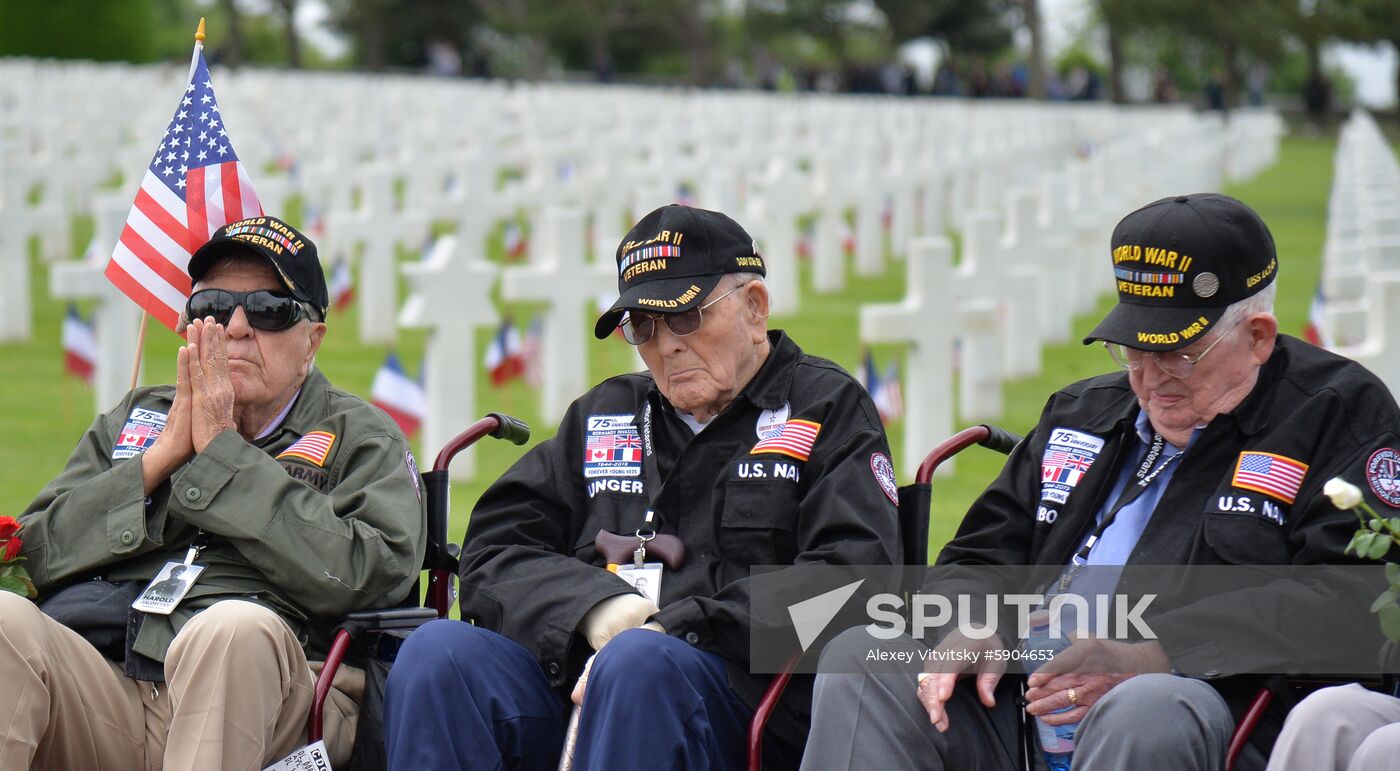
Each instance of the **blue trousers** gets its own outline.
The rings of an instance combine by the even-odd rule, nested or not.
[[[386,684],[385,725],[389,769],[556,769],[562,747],[570,704],[566,695],[550,687],[537,661],[520,645],[498,634],[460,621],[436,620],[413,632],[400,650]],[[723,660],[670,636],[647,630],[628,630],[610,641],[594,661],[587,688],[574,760],[574,769],[606,771],[668,769],[743,769],[750,710],[729,688]]]

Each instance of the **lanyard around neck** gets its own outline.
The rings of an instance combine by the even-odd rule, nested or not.
[[[1135,472],[1133,481],[1126,486],[1110,509],[1101,519],[1089,537],[1073,556],[1071,568],[1060,579],[1061,592],[1065,589],[1087,562],[1092,549],[1115,520],[1120,511],[1137,499],[1175,461],[1185,455],[1183,451],[1160,460],[1165,448],[1165,439],[1155,431],[1152,442]]]

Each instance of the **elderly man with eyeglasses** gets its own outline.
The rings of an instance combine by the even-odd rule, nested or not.
[[[1012,453],[1001,474],[973,505],[936,562],[951,569],[1038,564],[1055,576],[1045,591],[1082,593],[1081,580],[1137,565],[1307,565],[1341,561],[1357,519],[1336,509],[1321,492],[1328,479],[1369,480],[1367,499],[1379,510],[1400,508],[1400,497],[1383,495],[1388,468],[1372,460],[1400,448],[1400,413],[1383,383],[1358,364],[1279,333],[1272,309],[1279,266],[1272,235],[1257,214],[1238,200],[1214,193],[1164,198],[1129,214],[1114,229],[1111,256],[1120,301],[1084,341],[1103,341],[1120,372],[1079,382],[1051,396],[1038,423]],[[983,653],[980,662],[896,672],[849,667],[843,651],[859,646],[859,631],[848,632],[827,650],[833,664],[818,676],[805,768],[1021,769],[1025,733],[1068,743],[1034,749],[1031,761],[1068,769],[1070,745],[1074,769],[1222,769],[1233,727],[1260,687],[1261,678],[1193,667],[1213,644],[1240,661],[1251,652],[1233,650],[1217,635],[1184,607],[1177,619],[1194,619],[1189,642],[1165,632],[1154,642],[1085,641],[1075,655],[1087,665],[1031,674],[1022,702],[1019,677],[1004,676],[1006,652],[1024,644],[1014,634],[973,640],[955,631],[937,645]],[[1280,593],[1253,593],[1214,619],[1282,635],[1284,619],[1305,619],[1308,627],[1336,629],[1368,614],[1302,583]],[[1235,768],[1262,769],[1289,699],[1280,696],[1255,732]],[[1047,728],[1027,730],[1026,712]]]
[[[325,655],[335,620],[351,611],[394,605],[405,598],[420,572],[426,541],[419,477],[406,439],[387,414],[330,384],[313,362],[326,332],[327,288],[314,243],[283,221],[265,215],[221,227],[189,260],[192,288],[182,324],[186,343],[177,353],[175,385],[137,388],[90,426],[60,473],[22,514],[25,562],[39,590],[39,605],[0,591],[0,769],[260,769],[304,744],[316,669],[307,659]],[[334,763],[347,759],[355,731],[354,677],[338,677],[325,714],[326,740]]]
[[[769,301],[763,257],[744,229],[722,213],[675,205],[651,211],[629,231],[616,252],[620,297],[595,325],[600,340],[618,329],[640,353],[649,371],[610,378],[573,403],[554,437],[534,448],[483,494],[472,513],[462,553],[462,616],[475,622],[433,621],[408,638],[388,679],[386,730],[391,769],[554,768],[560,754],[571,700],[581,705],[574,769],[742,769],[747,726],[769,678],[750,674],[750,567],[804,563],[888,565],[898,561],[897,491],[885,433],[870,397],[851,376],[829,361],[805,354],[784,332],[767,330]],[[795,767],[806,729],[810,679],[793,687],[770,723],[769,767]],[[631,552],[611,559],[594,548],[601,534],[647,540],[640,571]],[[663,538],[684,545],[683,559],[662,552]]]

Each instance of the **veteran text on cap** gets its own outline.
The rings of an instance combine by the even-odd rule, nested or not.
[[[1125,216],[1115,229],[1111,241],[1111,258],[1120,302],[1083,341],[1104,340],[1140,350],[1165,351],[1185,347],[1215,326],[1228,306],[1255,294],[1274,280],[1278,266],[1274,242],[1266,225],[1252,209],[1234,198],[1217,194],[1194,194],[1160,199]]]

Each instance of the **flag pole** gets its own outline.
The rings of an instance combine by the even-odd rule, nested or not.
[[[190,72],[191,79],[197,67],[199,54],[206,39],[206,27],[205,18],[201,16],[195,36],[195,45],[192,57]]]
[[[148,328],[149,312],[143,309],[137,338],[135,359],[130,382],[130,390],[134,390],[138,385],[143,356],[146,333]],[[192,78],[197,67],[199,56],[206,38],[206,18],[201,16],[194,36],[195,42],[190,69],[190,78]]]
[[[137,387],[142,364],[145,339],[148,326],[149,313],[143,310],[141,318],[136,346],[135,358],[131,377],[129,390],[133,390]]]

